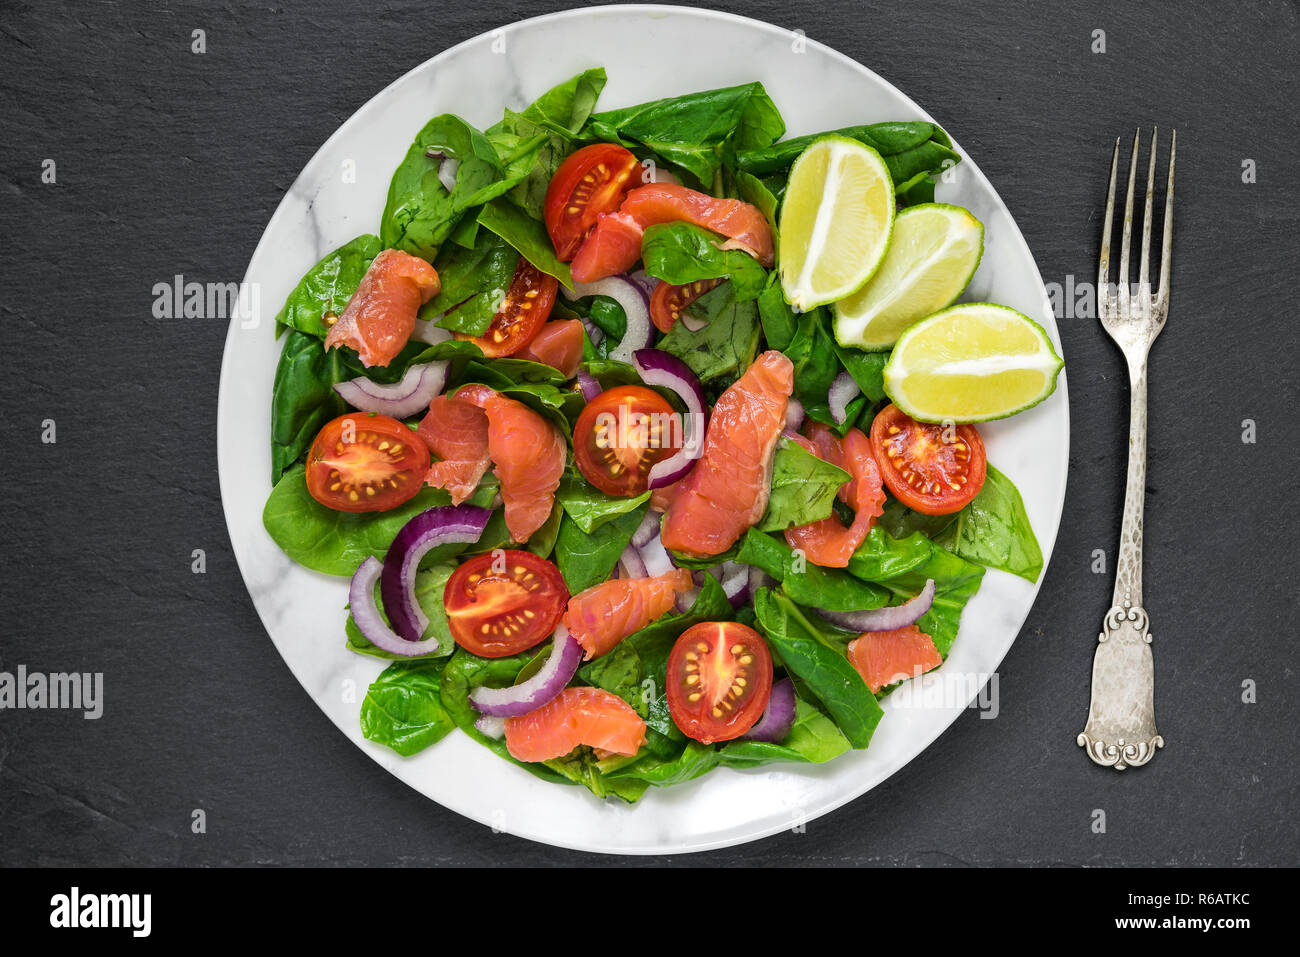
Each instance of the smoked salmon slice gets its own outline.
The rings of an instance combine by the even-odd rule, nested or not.
[[[629,704],[613,693],[594,687],[570,687],[563,690],[552,700],[534,711],[519,717],[507,718],[505,722],[505,739],[508,751],[517,761],[539,762],[567,755],[580,745],[624,755],[635,755],[646,739],[646,723]]]
[[[418,433],[438,460],[431,465],[426,477],[426,484],[449,491],[453,504],[458,505],[471,496],[491,463],[488,438],[489,422],[486,413],[476,405],[455,397],[440,395],[432,400],[429,412],[419,424]]]
[[[471,385],[457,391],[456,398],[480,407],[486,415],[488,453],[500,482],[506,525],[513,540],[523,544],[549,518],[566,460],[566,441],[560,430],[541,415],[519,402],[482,385]]]
[[[848,644],[848,658],[873,693],[878,693],[882,687],[898,681],[918,676],[940,665],[942,660],[931,637],[913,624],[895,630],[865,633]]]
[[[554,320],[546,322],[537,334],[515,357],[545,364],[554,368],[567,378],[575,376],[581,363],[583,350],[584,333],[581,321],[576,319],[566,320]]]
[[[563,621],[568,630],[586,651],[586,659],[598,658],[610,651],[622,640],[660,617],[672,608],[677,594],[693,587],[692,577],[687,569],[675,568],[663,574],[652,577],[610,580],[587,589],[569,599]]]
[[[746,530],[760,519],[768,504],[774,448],[784,426],[788,402],[793,386],[793,365],[790,359],[776,350],[760,354],[746,372],[717,399],[707,428],[701,458],[675,489],[663,522],[661,541],[665,547],[693,557],[710,557],[728,550]]]
[[[869,439],[859,429],[851,428],[841,440],[827,425],[814,421],[804,430],[809,434],[800,444],[824,460],[848,471],[852,478],[839,489],[838,497],[855,511],[855,519],[847,529],[834,514],[820,521],[787,529],[784,536],[791,547],[802,550],[809,562],[826,567],[846,567],[853,553],[864,541],[876,519],[883,513],[885,498],[880,470],[874,458]]]
[[[365,366],[386,366],[408,342],[413,331],[419,308],[440,292],[440,280],[434,268],[423,260],[402,251],[387,249],[375,257],[343,312],[329,330],[325,340],[325,349],[346,345],[356,350]]]

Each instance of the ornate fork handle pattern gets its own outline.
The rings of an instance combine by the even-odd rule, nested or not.
[[[1098,305],[1103,327],[1121,349],[1127,361],[1131,387],[1129,446],[1125,501],[1112,605],[1106,616],[1094,656],[1089,719],[1076,741],[1096,763],[1120,770],[1145,764],[1165,742],[1156,729],[1154,709],[1154,666],[1147,613],[1143,607],[1142,580],[1143,522],[1146,473],[1147,419],[1147,358],[1152,343],[1163,329],[1168,311],[1171,266],[1175,136],[1171,144],[1165,210],[1159,290],[1155,297],[1150,293],[1149,269],[1156,145],[1154,134],[1147,179],[1139,277],[1136,294],[1128,287],[1134,188],[1137,177],[1139,140],[1135,137],[1128,184],[1117,288],[1109,285],[1109,258],[1119,153],[1118,140],[1112,162],[1098,277]]]

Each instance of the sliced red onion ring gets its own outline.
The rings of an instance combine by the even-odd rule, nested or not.
[[[724,592],[729,600],[733,608],[739,607],[747,601],[750,595],[749,582],[749,568],[745,565],[730,561],[726,561],[709,569],[718,579]]]
[[[589,403],[598,396],[603,390],[598,381],[585,370],[579,370],[576,377],[579,388],[585,400]]]
[[[674,610],[678,613],[686,613],[696,601],[702,589],[697,586],[683,592],[678,592],[674,601]]]
[[[749,579],[748,584],[751,596],[761,587],[769,587],[773,580],[766,572],[756,566],[749,566]]]
[[[483,714],[475,722],[475,728],[486,737],[494,739],[499,739],[505,735],[505,719],[497,716]]]
[[[681,399],[687,410],[685,417],[685,433],[682,447],[674,455],[655,463],[648,475],[648,488],[654,489],[660,488],[679,480],[691,469],[702,454],[707,422],[705,398],[698,377],[680,358],[660,350],[642,349],[634,353],[632,360],[646,384],[668,388]]]
[[[819,615],[840,626],[859,633],[894,630],[914,623],[931,608],[936,594],[936,585],[934,579],[928,579],[921,592],[916,596],[903,604],[876,609],[847,612],[836,612],[817,609]]]
[[[469,694],[469,701],[483,714],[504,718],[521,716],[535,710],[553,699],[572,679],[583,659],[583,647],[570,634],[564,625],[560,623],[555,630],[552,649],[546,661],[534,675],[518,685],[502,688],[479,687]]]
[[[828,406],[832,417],[836,424],[843,424],[847,416],[847,404],[861,392],[860,387],[848,372],[844,371],[837,376],[828,390]]]
[[[787,432],[797,432],[802,425],[805,417],[805,412],[803,404],[797,399],[792,397],[788,401],[785,428]]]
[[[436,345],[451,339],[452,335],[450,331],[435,325],[440,316],[430,320],[417,319],[410,340],[423,342],[429,345]]]
[[[797,709],[795,692],[792,680],[787,677],[773,684],[768,704],[761,718],[748,732],[740,736],[740,740],[750,740],[774,743],[779,743],[787,737],[794,724]]]
[[[363,636],[375,646],[385,651],[402,656],[416,657],[437,651],[440,646],[438,639],[434,637],[417,641],[406,640],[393,631],[384,621],[374,597],[375,584],[380,578],[384,565],[376,558],[370,555],[358,568],[351,581],[349,592],[349,604],[353,619]]]
[[[669,572],[675,567],[667,551],[660,540],[657,533],[647,542],[636,549],[646,570],[646,576],[657,576]]]
[[[660,514],[649,510],[631,537],[630,544],[638,548],[647,544],[659,535],[661,524]]]
[[[431,400],[441,392],[446,380],[447,361],[437,361],[412,365],[399,382],[391,384],[379,384],[363,376],[333,386],[336,392],[353,407],[362,411],[379,413],[402,419],[428,409]]]
[[[628,278],[639,286],[644,294],[648,297],[652,295],[656,286],[662,281],[657,278],[650,276],[641,268],[627,274]]]
[[[648,294],[638,283],[625,275],[606,277],[593,283],[575,283],[572,296],[566,288],[563,293],[570,299],[599,295],[606,296],[616,301],[622,308],[626,317],[626,330],[618,345],[610,351],[609,358],[631,364],[633,352],[648,346],[652,340],[654,329],[650,319]],[[592,326],[587,326],[590,337]],[[593,344],[598,344],[596,339],[592,337]]]
[[[629,545],[624,551],[620,557],[618,565],[622,578],[643,578],[648,576],[644,562],[637,548]]]
[[[492,513],[489,509],[463,504],[433,507],[417,514],[398,532],[384,559],[381,583],[381,597],[394,631],[409,642],[418,642],[430,621],[415,597],[415,579],[421,559],[435,546],[450,543],[471,543],[479,540]]]
[[[582,323],[589,339],[593,346],[598,346],[603,342],[605,335],[603,331],[598,327],[587,317],[579,317]]]

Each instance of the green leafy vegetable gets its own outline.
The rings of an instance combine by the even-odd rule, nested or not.
[[[618,497],[609,495],[595,488],[573,468],[569,467],[562,477],[556,496],[557,501],[576,525],[585,533],[591,534],[604,524],[624,514],[640,510],[650,497],[649,491],[634,497]]]
[[[566,512],[560,521],[555,548],[555,560],[570,592],[574,594],[608,579],[622,553],[626,549],[648,506],[643,503],[631,511],[613,516],[588,534]]]
[[[1043,556],[1027,515],[1021,495],[1008,477],[990,465],[984,486],[972,501],[958,513],[955,522],[948,527],[941,541],[959,556],[970,561],[1009,572],[1034,582],[1042,570]]]
[[[797,604],[785,596],[761,587],[755,597],[755,610],[759,627],[777,653],[784,666],[801,680],[826,707],[851,746],[858,749],[867,747],[883,712],[876,698],[836,644],[802,612]]]
[[[440,292],[421,309],[421,317],[426,318],[442,315],[437,324],[441,327],[472,336],[480,336],[486,333],[508,290],[519,259],[519,252],[492,232],[480,232],[472,249],[451,245],[440,254],[434,263],[442,283]]]
[[[704,383],[720,388],[729,385],[750,365],[756,355],[760,331],[757,307],[753,301],[737,301],[729,281],[702,296],[692,304],[690,314],[707,319],[707,324],[695,333],[679,321],[656,347],[681,358]]]
[[[617,142],[629,146],[644,145],[666,160],[687,170],[703,184],[710,184],[726,156],[725,147],[731,144],[742,150],[758,149],[775,142],[784,132],[784,122],[759,82],[684,95],[592,115],[582,131],[581,139]]]
[[[880,153],[896,185],[914,183],[918,175],[931,176],[960,161],[960,156],[951,147],[951,141],[943,130],[934,124],[918,122],[889,122],[843,128],[832,132],[858,140],[875,149]],[[737,154],[736,162],[739,169],[759,176],[787,168],[814,141],[827,133],[792,138],[768,147],[743,150]]]
[[[417,572],[415,587],[416,599],[431,622],[421,638],[437,637],[439,644],[438,648],[432,652],[419,656],[418,660],[447,657],[455,650],[455,643],[450,631],[444,604],[444,590],[446,583],[455,570],[456,564],[443,562]],[[416,659],[395,654],[376,647],[362,634],[350,612],[345,627],[346,643],[349,650],[383,659],[401,661],[411,661]],[[449,552],[442,548],[443,557],[448,557]]]
[[[271,439],[272,483],[277,483],[288,468],[306,453],[320,429],[325,423],[347,411],[348,406],[331,386],[359,374],[350,368],[343,350],[337,349],[326,352],[322,340],[308,333],[293,331],[285,338],[273,385]]]
[[[363,234],[328,254],[308,271],[290,294],[276,318],[276,323],[321,338],[326,337],[329,327],[325,317],[336,317],[343,312],[372,261],[384,247],[379,238],[370,234]]]
[[[759,531],[781,531],[792,526],[804,525],[830,517],[838,489],[852,478],[848,472],[810,453],[797,443],[783,440],[778,446],[773,459],[771,491],[767,509],[757,527]]]
[[[818,566],[797,555],[784,538],[749,529],[742,541],[736,560],[759,568],[782,583],[782,591],[799,604],[831,611],[853,611],[877,608],[888,604],[891,594],[888,589],[860,578],[843,570]]]
[[[558,260],[544,224],[507,199],[501,198],[486,204],[479,215],[479,222],[508,243],[540,271],[554,277],[567,288],[573,289],[573,281],[568,264]]]
[[[386,745],[401,755],[409,756],[438,741],[457,725],[442,703],[439,690],[446,659],[393,663],[370,686],[361,707],[360,722],[363,735],[369,740]]]
[[[767,272],[753,257],[738,249],[720,250],[721,238],[709,231],[690,223],[677,222],[653,225],[646,229],[642,243],[642,257],[646,273],[674,285],[685,285],[698,280],[730,277],[733,300],[740,301],[754,299],[763,291],[768,279]]]
[[[786,302],[777,270],[773,270],[769,275],[767,284],[757,301],[764,335],[770,348],[785,351],[791,344],[800,326],[800,319]]]

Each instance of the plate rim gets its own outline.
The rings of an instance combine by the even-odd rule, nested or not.
[[[253,250],[243,276],[244,284],[280,218],[288,216],[289,201],[306,175],[343,135],[349,124],[399,84],[486,37],[526,30],[541,23],[603,15],[676,15],[723,22],[784,37],[794,36],[795,32],[766,21],[716,9],[672,4],[636,3],[576,7],[535,16],[483,30],[427,58],[389,82],[348,115],[313,153],[283,194]],[[1015,644],[1037,600],[1054,554],[1065,504],[1071,431],[1067,373],[1063,368],[1057,383],[1064,426],[1060,446],[1060,482],[1055,521],[1049,532],[1052,546],[1044,555],[1044,564],[1008,644],[989,675],[985,675],[964,705],[914,749],[906,759],[889,766],[875,782],[819,804],[802,818],[809,822],[830,813],[863,796],[923,754],[940,737],[946,733],[977,697]],[[280,651],[261,608],[253,597],[253,587],[230,533],[233,524],[222,438],[226,430],[227,377],[233,374],[240,319],[231,318],[222,352],[217,399],[217,457],[223,516],[240,576],[262,626],[277,654],[312,702],[337,727],[332,715],[323,709],[296,666]],[[591,845],[515,830],[504,831],[538,844],[594,854],[640,856],[700,853],[755,842],[790,829],[789,821],[756,827],[749,832],[685,845]],[[998,190],[954,137],[953,146],[994,198],[1012,226],[1012,239],[1031,265],[1046,315],[1051,316],[1054,343],[1064,361],[1065,355],[1057,322],[1034,253]],[[893,92],[925,120],[939,125],[931,115],[904,91],[861,62],[820,41],[804,35],[804,43]],[[378,753],[352,740],[345,728],[338,729],[387,773],[440,807],[482,823],[486,822],[437,800],[380,761]],[[636,805],[619,809],[634,814]]]

